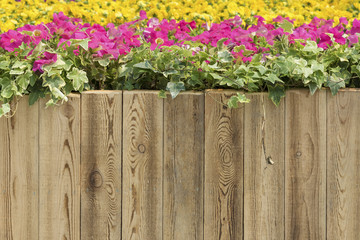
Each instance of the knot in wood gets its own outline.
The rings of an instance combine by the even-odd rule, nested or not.
[[[296,157],[299,157],[303,154],[299,151],[296,152]]]
[[[74,116],[75,112],[75,109],[70,104],[66,104],[64,105],[63,105],[61,109],[62,115],[63,115],[67,118],[70,119]]]
[[[100,172],[96,170],[97,171],[93,171],[90,175],[90,185],[95,188],[98,188],[102,186],[103,182],[103,178]]]
[[[146,151],[146,147],[142,144],[139,144],[138,146],[138,150],[140,153],[144,153]]]

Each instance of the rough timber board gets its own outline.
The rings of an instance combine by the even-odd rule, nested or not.
[[[169,95],[165,101],[164,110],[164,179],[163,222],[163,238],[171,240],[194,239],[203,239],[203,178],[204,156],[204,94],[188,92],[179,94],[175,99],[171,99]]]
[[[121,239],[121,180],[122,164],[121,160],[122,134],[122,91],[90,91],[84,92],[81,96],[81,239]]]

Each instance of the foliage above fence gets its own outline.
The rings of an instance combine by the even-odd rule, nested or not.
[[[255,24],[249,25],[238,16],[218,23],[199,25],[195,22],[159,20],[155,18],[148,18],[145,12],[141,10],[139,19],[116,26],[110,23],[105,27],[96,24],[82,23],[81,19],[70,18],[61,13],[54,15],[54,21],[47,24],[27,25],[0,35],[0,100],[3,104],[0,110],[0,116],[9,113],[11,100],[25,94],[30,94],[30,105],[40,97],[51,95],[48,105],[54,105],[58,100],[66,101],[69,92],[93,89],[154,89],[161,90],[160,97],[168,90],[174,98],[182,90],[202,90],[212,88],[231,88],[249,92],[269,91],[270,98],[277,106],[284,95],[285,89],[293,87],[308,87],[312,93],[324,86],[330,88],[334,95],[340,87],[360,87],[360,45],[357,37],[360,32],[360,21],[355,19],[350,27],[346,18],[341,18],[339,25],[334,25],[334,21],[315,18],[308,24],[294,28],[292,19],[279,16],[270,23],[266,23],[264,18],[258,16]],[[228,103],[230,107],[236,107],[238,103],[249,101],[243,94],[237,94]]]

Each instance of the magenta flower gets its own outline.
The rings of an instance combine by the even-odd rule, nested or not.
[[[37,60],[34,61],[33,67],[33,71],[36,72],[38,69],[42,74],[43,72],[42,66],[43,67],[45,65],[51,64],[56,62],[57,60],[57,54],[52,53],[48,52],[44,52],[43,54],[44,58]]]
[[[3,48],[8,51],[14,51],[14,49],[19,47],[23,42],[28,43],[30,42],[29,36],[28,35],[24,35],[14,30],[9,30],[8,32],[1,34],[0,35],[0,47]]]

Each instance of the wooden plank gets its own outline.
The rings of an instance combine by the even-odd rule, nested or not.
[[[204,239],[208,240],[243,239],[243,159],[244,109],[243,105],[236,109],[229,109],[224,105],[229,97],[235,93],[230,91],[210,91],[205,94],[205,175],[204,210]]]
[[[7,120],[5,117],[1,117],[0,120],[0,167],[0,226],[0,239],[11,239],[12,235],[11,226],[12,228],[11,218],[11,214],[10,210],[11,206],[10,204],[11,200],[10,181],[10,173],[11,169],[10,160],[10,146],[8,132],[7,124]]]
[[[199,93],[188,92],[177,95],[176,99],[166,98],[164,108],[164,189],[163,212],[163,235],[164,239],[176,239],[180,240],[185,239],[203,239],[203,177],[204,155],[204,93]]]
[[[163,99],[158,98],[157,91],[124,91],[123,96],[123,184],[122,207],[122,234],[123,240],[138,239],[145,240],[162,239],[162,194],[163,142]]]
[[[326,91],[317,92],[312,97],[307,89],[302,90],[290,90],[286,92],[285,125],[285,138],[286,142],[285,149],[285,239],[303,239],[316,240],[325,239],[326,223]]]
[[[90,91],[82,93],[81,100],[81,182],[81,239],[121,239],[121,174],[122,120],[122,91]]]
[[[38,147],[38,104],[28,107],[28,96],[19,99],[16,108],[16,112],[14,116],[8,119],[4,117],[0,118],[0,130],[1,134],[0,145],[0,179],[1,183],[0,192],[0,239],[38,239]]]
[[[340,91],[336,96],[332,96],[328,91],[327,102],[327,154],[328,158],[327,169],[327,239],[332,240],[343,239],[352,240],[356,240],[360,238],[360,210],[359,206],[360,192],[360,154],[359,150],[360,136],[359,122],[360,114],[360,110],[356,104],[360,98],[360,92],[350,91]]]
[[[279,240],[284,239],[284,182],[285,178],[284,173],[285,142],[284,135],[284,102],[283,100],[277,108],[268,98],[268,93],[248,94],[251,102],[245,105],[244,154],[244,239],[275,239]]]
[[[40,100],[40,124],[39,155],[40,159],[39,168],[40,193],[39,224],[39,239],[65,239],[72,240],[80,239],[80,95],[69,95],[69,101],[63,104],[45,109],[45,100]]]

